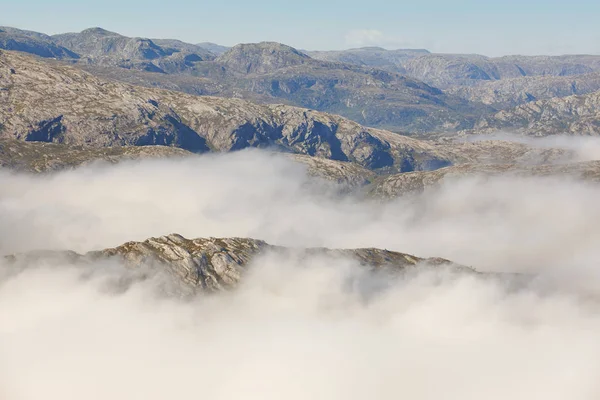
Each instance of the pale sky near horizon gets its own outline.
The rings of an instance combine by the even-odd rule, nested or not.
[[[301,2],[266,0],[193,1],[175,0],[105,0],[101,1],[75,0],[0,0],[0,24],[51,34],[84,30],[89,27],[98,26],[129,36],[178,39],[193,43],[209,41],[225,45],[264,41],[278,41],[301,49],[314,50],[328,50],[367,46],[379,46],[387,48],[425,48],[434,52],[457,53],[477,53],[493,56],[512,54],[560,54],[573,53],[600,54],[600,1],[584,0],[559,1],[553,0],[507,0],[492,2],[481,0],[429,0],[411,1],[369,0],[305,0]]]

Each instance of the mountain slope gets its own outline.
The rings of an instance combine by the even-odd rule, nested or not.
[[[104,147],[99,148],[40,142],[27,142],[11,139],[0,139],[0,168],[21,172],[44,173],[77,167],[96,162],[105,162],[113,164],[130,160],[165,158],[194,157],[195,154],[179,148],[163,146],[126,146]],[[364,186],[372,181],[378,175],[373,171],[369,170],[354,163],[338,161],[299,154],[284,154],[291,160],[306,165],[309,175],[337,183],[344,189],[351,189]]]
[[[364,167],[402,171],[437,168],[452,163],[453,155],[431,144],[381,130],[366,128],[341,117],[309,110],[279,105],[259,105],[240,100],[194,96],[168,91],[138,87],[105,81],[72,67],[47,63],[18,53],[2,52],[0,56],[0,137],[32,141],[55,142],[97,147],[131,145],[169,145],[197,152],[239,150],[248,147],[263,147],[274,146],[286,151],[342,161],[353,161]]]
[[[373,183],[365,188],[370,195],[377,198],[392,198],[416,192],[421,192],[426,189],[438,186],[455,178],[473,177],[478,178],[494,176],[502,176],[512,179],[519,177],[565,177],[583,180],[590,182],[600,182],[600,161],[590,161],[578,163],[541,165],[535,166],[519,164],[464,164],[440,169],[433,171],[423,171],[400,174],[394,174],[376,179]]]
[[[522,133],[533,136],[543,136],[559,134],[582,135],[600,135],[600,91],[578,96],[570,96],[562,98],[555,98],[528,103],[512,109],[501,111],[491,116],[482,119],[475,128],[475,132],[486,133],[503,130]]]
[[[33,142],[26,142],[4,138],[0,143],[0,167],[17,171],[38,172],[46,172],[76,167],[97,161],[116,163],[121,161],[148,158],[167,158],[188,156],[193,154],[183,149],[161,146],[128,146],[93,148],[89,148],[77,146],[70,146],[53,143]]]
[[[514,78],[483,82],[470,86],[456,86],[449,88],[444,92],[453,94],[471,101],[480,102],[501,109],[511,108],[532,101],[586,94],[600,90],[600,72],[572,76],[538,76]]]

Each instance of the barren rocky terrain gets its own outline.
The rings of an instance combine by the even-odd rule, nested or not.
[[[300,258],[314,256],[353,260],[368,269],[382,269],[392,272],[400,272],[405,269],[419,266],[426,267],[447,268],[462,272],[473,273],[473,269],[457,265],[447,260],[439,258],[424,259],[412,255],[373,248],[332,250],[324,248],[296,249],[269,245],[265,241],[243,238],[209,238],[187,239],[177,234],[171,234],[166,236],[151,238],[142,242],[129,242],[115,248],[93,251],[83,255],[68,251],[61,252],[41,251],[4,256],[4,260],[17,268],[21,265],[41,260],[48,262],[62,262],[67,261],[83,266],[87,264],[114,260],[130,268],[139,269],[146,268],[146,274],[151,274],[151,268],[161,268],[158,272],[167,271],[171,277],[175,278],[173,283],[180,286],[178,293],[183,294],[199,291],[210,292],[225,290],[236,287],[252,262],[260,256],[271,254]]]

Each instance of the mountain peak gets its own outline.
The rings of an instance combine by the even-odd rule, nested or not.
[[[242,44],[236,45],[217,59],[220,62],[227,65],[231,69],[239,72],[248,73],[267,73],[279,69],[291,66],[305,64],[313,59],[294,48],[277,42],[259,42],[261,43]]]
[[[99,27],[91,27],[80,32],[81,35],[92,36],[123,36],[119,34],[114,32],[109,31]]]

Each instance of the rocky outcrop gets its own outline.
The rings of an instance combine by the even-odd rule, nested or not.
[[[83,265],[106,260],[116,260],[133,269],[144,267],[158,267],[165,270],[186,288],[195,291],[213,292],[234,288],[240,282],[251,263],[259,256],[269,253],[291,258],[299,259],[316,256],[351,259],[368,269],[384,269],[394,273],[422,265],[439,268],[449,268],[467,273],[474,273],[473,269],[456,265],[445,259],[435,258],[424,259],[407,254],[372,248],[335,250],[322,248],[304,249],[293,249],[270,245],[260,240],[241,238],[210,238],[188,239],[176,234],[166,236],[151,238],[142,242],[128,242],[118,247],[92,252],[82,255],[72,252],[36,252],[6,256],[5,260],[14,265],[52,259],[56,260],[67,259],[72,263]]]

